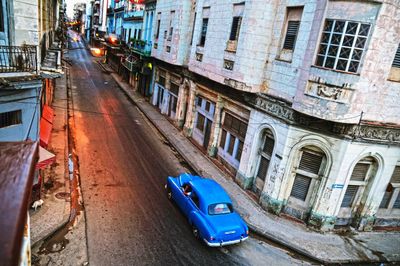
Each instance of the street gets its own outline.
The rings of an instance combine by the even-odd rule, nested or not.
[[[210,248],[195,240],[186,219],[175,205],[167,200],[164,189],[164,185],[168,175],[174,176],[191,170],[184,167],[186,163],[174,153],[168,144],[121,91],[110,75],[103,73],[95,58],[91,56],[80,39],[72,39],[69,52],[71,88],[72,92],[74,135],[76,154],[79,161],[79,170],[85,217],[87,256],[90,265],[287,265],[309,264],[287,251],[252,237],[242,244],[220,248]],[[76,264],[71,259],[63,264],[70,265]],[[68,252],[68,243],[62,252]]]

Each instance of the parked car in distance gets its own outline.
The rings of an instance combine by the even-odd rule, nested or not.
[[[192,232],[195,237],[204,241],[209,246],[216,247],[239,243],[248,238],[248,227],[242,219],[234,210],[232,206],[232,202],[228,195],[225,191],[216,181],[185,173],[175,177],[167,177],[167,183],[165,186],[168,199],[173,200],[179,207],[187,218],[192,228]]]

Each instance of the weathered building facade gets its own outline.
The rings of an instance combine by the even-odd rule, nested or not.
[[[156,61],[152,102],[197,145],[232,173],[239,184],[257,195],[262,206],[273,213],[286,213],[322,230],[351,225],[361,230],[369,230],[374,227],[400,226],[400,118],[399,114],[400,64],[400,7],[398,1],[304,1],[298,0],[276,1],[207,1],[176,1],[160,0],[157,4],[153,26],[154,34],[152,54]]]

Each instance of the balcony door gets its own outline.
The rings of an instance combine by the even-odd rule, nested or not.
[[[8,45],[8,22],[7,9],[8,11],[7,5],[7,1],[5,0],[0,0],[0,45]]]

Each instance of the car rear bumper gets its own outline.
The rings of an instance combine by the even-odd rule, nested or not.
[[[220,247],[224,246],[229,245],[240,243],[246,240],[249,237],[245,237],[240,239],[228,241],[224,242],[225,241],[217,242],[209,242],[205,239],[203,239],[208,246],[213,247]]]

